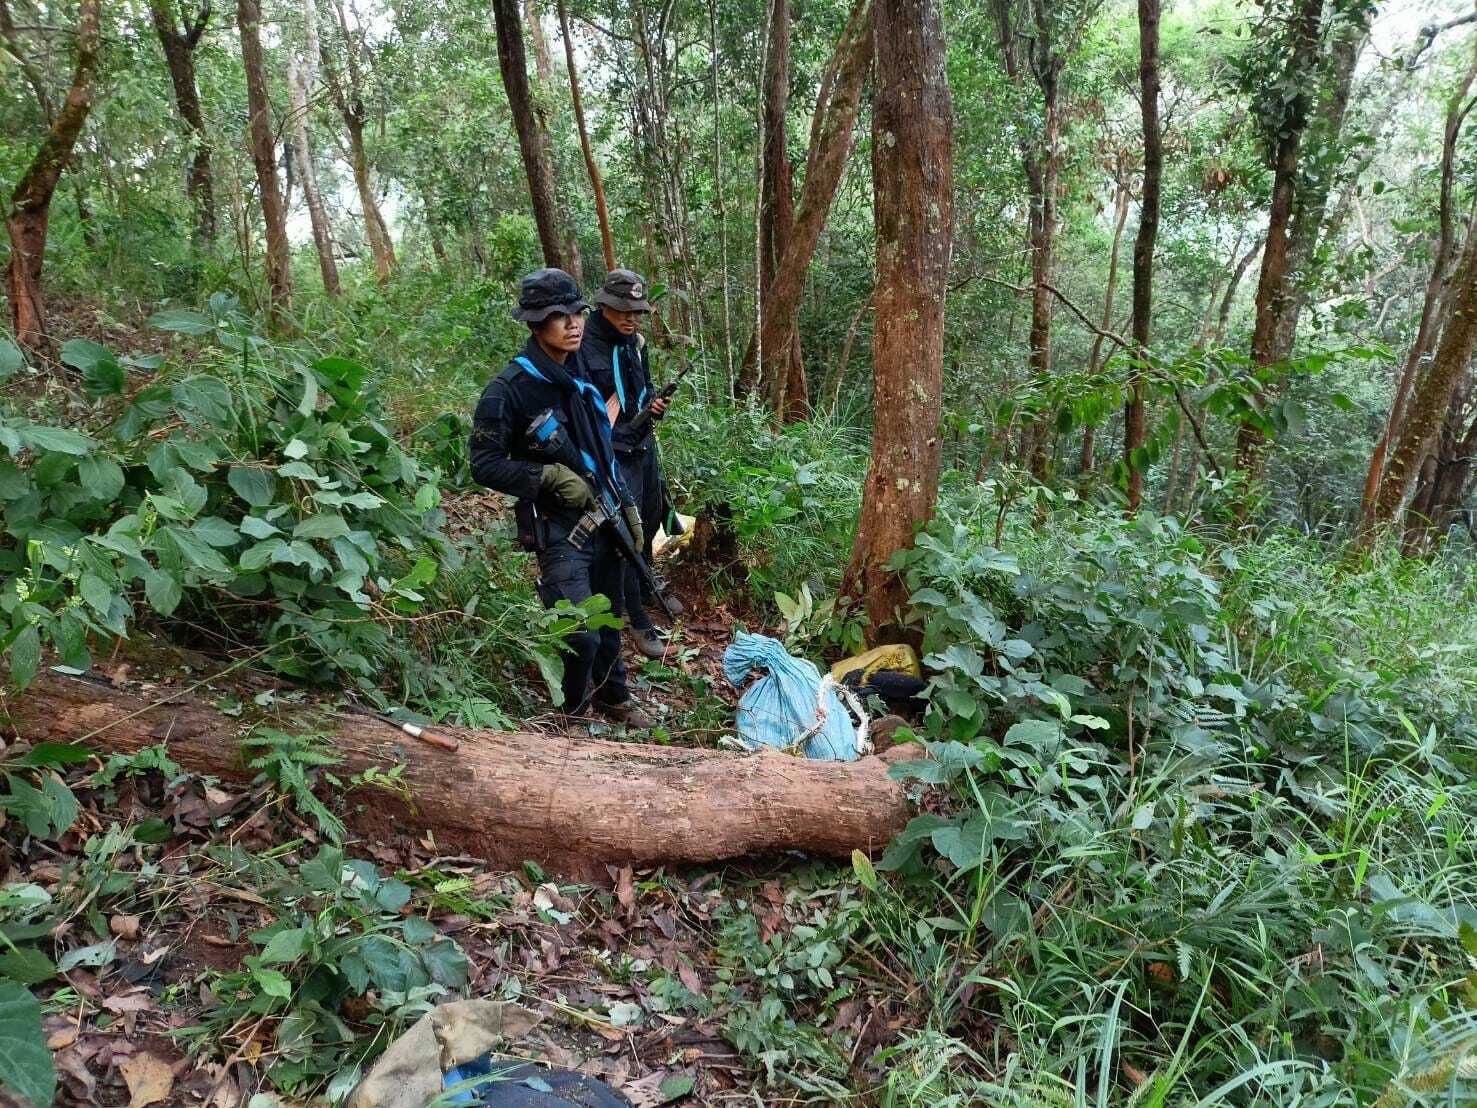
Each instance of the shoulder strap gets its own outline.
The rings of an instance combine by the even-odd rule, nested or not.
[[[625,392],[620,369],[619,352],[620,348],[619,344],[613,344],[611,348],[612,354],[612,372],[620,412],[624,412],[626,408]]]
[[[535,366],[527,357],[521,355],[514,357],[514,361],[520,365],[525,372],[546,383],[551,383],[547,377],[540,371]]]

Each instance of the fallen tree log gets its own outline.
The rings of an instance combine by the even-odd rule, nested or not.
[[[909,818],[903,790],[886,772],[901,750],[848,763],[812,761],[773,752],[749,754],[532,733],[436,728],[460,741],[456,753],[416,741],[376,717],[340,714],[317,726],[343,761],[334,771],[342,777],[401,764],[411,802],[384,790],[360,791],[347,797],[345,819],[360,835],[383,838],[398,832],[432,833],[438,846],[513,865],[530,859],[565,875],[600,876],[606,863],[698,863],[786,849],[839,857],[883,847]],[[5,703],[9,733],[27,741],[81,742],[96,751],[130,753],[158,743],[185,769],[239,782],[251,779],[239,748],[243,724],[179,688],[160,684],[134,689],[43,671],[26,691]]]

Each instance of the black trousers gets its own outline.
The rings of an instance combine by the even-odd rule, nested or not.
[[[655,447],[633,453],[617,455],[623,479],[638,508],[645,537],[645,544],[642,554],[648,565],[653,562],[652,544],[661,519],[661,493],[659,464]],[[649,592],[638,571],[628,563],[624,563],[624,594],[626,615],[633,627],[643,629],[654,626],[643,604]]]
[[[538,591],[544,606],[552,608],[561,598],[578,605],[598,593],[609,598],[611,615],[621,616],[624,606],[624,563],[603,531],[594,535],[583,550],[563,540],[554,541],[537,553],[540,576]],[[582,630],[565,638],[564,674],[562,684],[565,712],[580,712],[591,704],[618,705],[630,699],[626,671],[620,656],[620,628],[604,627],[597,630]]]

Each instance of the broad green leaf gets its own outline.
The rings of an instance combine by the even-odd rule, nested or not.
[[[35,625],[27,625],[18,634],[10,649],[10,674],[12,683],[19,689],[24,690],[32,681],[39,665],[41,648],[40,633]]]
[[[24,368],[26,363],[23,353],[17,345],[8,337],[0,336],[0,380],[4,380]]]
[[[235,526],[219,516],[207,516],[195,522],[191,529],[192,533],[209,546],[220,548],[233,546],[240,540],[240,533]]]
[[[262,964],[267,965],[294,962],[308,952],[311,945],[311,933],[303,928],[290,928],[278,931],[271,936],[259,957]]]
[[[293,534],[294,538],[307,540],[316,539],[328,540],[347,536],[350,529],[342,516],[336,513],[317,513],[301,521],[294,529]]]
[[[33,425],[29,425],[18,429],[22,440],[35,451],[51,451],[78,456],[82,456],[96,449],[99,444],[89,435],[68,429]]]
[[[123,470],[112,458],[95,454],[90,454],[82,459],[78,467],[78,476],[83,488],[96,500],[111,501],[121,492],[125,484],[125,476]]]
[[[8,459],[0,458],[0,501],[13,501],[25,496],[31,489],[31,482],[15,463]]]
[[[62,363],[85,373],[100,362],[106,360],[113,360],[113,355],[103,346],[90,340],[79,338],[73,338],[64,343],[60,350],[59,359]]]
[[[51,980],[57,974],[57,967],[50,957],[40,950],[29,947],[23,947],[0,954],[0,976],[25,985],[36,985]]]
[[[311,416],[316,408],[319,392],[318,377],[310,370],[299,366],[298,371],[303,381],[304,390],[302,399],[297,406],[298,413],[304,416]]]
[[[0,981],[0,1083],[38,1108],[51,1105],[55,1095],[56,1076],[42,1024],[42,1010],[39,1001],[22,985],[13,981]]]
[[[267,968],[262,968],[252,972],[252,977],[266,996],[278,999],[289,999],[292,994],[292,985],[288,978],[279,971]]]
[[[214,330],[214,323],[209,316],[199,312],[182,309],[168,309],[154,314],[149,321],[150,326],[160,330],[198,336],[207,334]]]
[[[260,467],[244,466],[233,466],[229,472],[227,479],[230,486],[244,501],[253,507],[264,507],[273,502],[276,486],[276,477],[268,470]]]
[[[182,598],[182,589],[180,584],[172,574],[162,570],[152,570],[145,575],[145,595],[150,605],[162,616],[170,616],[177,607]]]

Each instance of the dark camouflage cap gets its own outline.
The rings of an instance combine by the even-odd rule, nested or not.
[[[513,319],[529,323],[540,323],[553,314],[575,315],[588,310],[589,306],[573,278],[563,270],[555,268],[543,268],[530,273],[522,279],[518,306],[512,311]]]
[[[594,296],[594,304],[622,311],[649,312],[653,309],[645,298],[647,291],[647,284],[641,276],[633,271],[618,269],[609,273],[602,287]]]

